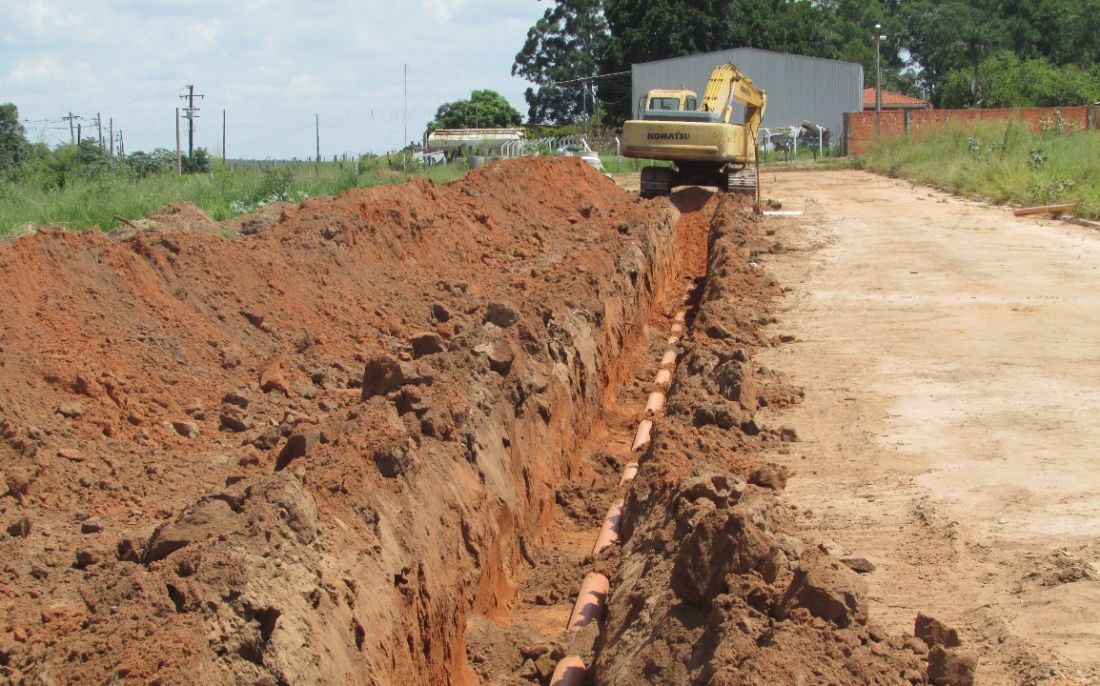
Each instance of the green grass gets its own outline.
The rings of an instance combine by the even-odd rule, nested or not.
[[[441,183],[460,177],[467,171],[464,165],[446,165],[416,169],[407,174],[389,169],[383,160],[376,160],[363,164],[357,177],[354,162],[345,162],[342,169],[338,163],[306,164],[270,167],[215,167],[213,174],[194,174],[178,177],[173,173],[160,173],[137,179],[108,174],[92,179],[77,178],[68,181],[63,188],[51,188],[34,178],[17,181],[0,181],[0,237],[28,224],[78,229],[94,228],[111,229],[121,223],[116,217],[139,219],[173,202],[191,201],[219,221],[252,211],[262,203],[282,199],[296,200],[325,195],[336,195],[350,188],[403,182],[410,176],[419,176]]]
[[[867,170],[934,186],[961,195],[1002,203],[1029,205],[1069,203],[1075,216],[1100,220],[1100,131],[1073,133],[1044,132],[1032,133],[1015,124],[1008,125],[989,122],[970,130],[955,128],[914,138],[901,137],[883,139],[860,161]]]
[[[612,174],[623,173],[635,173],[647,166],[669,166],[670,162],[641,159],[637,159],[617,156],[614,151],[600,151],[599,155],[604,167],[607,172]]]

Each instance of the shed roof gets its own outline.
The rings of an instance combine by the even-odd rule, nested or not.
[[[885,108],[925,108],[930,107],[929,103],[924,100],[899,93],[883,89],[882,92],[882,106]],[[875,105],[875,88],[865,88],[863,91],[863,103],[864,109],[874,109]]]

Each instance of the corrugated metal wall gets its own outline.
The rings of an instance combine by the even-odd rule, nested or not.
[[[639,101],[652,88],[688,88],[702,96],[709,76],[713,68],[729,60],[769,94],[763,126],[773,129],[790,125],[799,126],[804,119],[830,128],[833,145],[843,141],[843,113],[862,111],[863,69],[859,64],[746,48],[740,48],[704,54],[632,65],[633,115],[638,116]]]

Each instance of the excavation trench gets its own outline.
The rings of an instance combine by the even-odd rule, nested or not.
[[[590,665],[607,589],[607,578],[614,573],[622,499],[637,468],[639,425],[650,426],[664,405],[655,405],[654,396],[663,397],[669,379],[654,375],[672,370],[676,344],[670,344],[670,329],[679,324],[682,330],[687,297],[698,293],[705,270],[709,226],[718,198],[706,190],[688,189],[670,198],[679,215],[670,239],[670,258],[657,272],[662,277],[652,297],[639,302],[640,309],[630,318],[635,322],[613,360],[588,432],[579,436],[549,436],[549,440],[576,446],[567,461],[574,467],[566,480],[556,485],[554,512],[549,526],[540,532],[508,612],[494,617],[476,614],[469,619],[468,648],[470,662],[482,683],[548,683],[560,659],[571,665],[578,658]]]

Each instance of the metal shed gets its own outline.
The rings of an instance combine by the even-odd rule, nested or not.
[[[639,117],[639,103],[649,90],[655,88],[687,88],[702,95],[712,70],[721,63],[731,62],[769,94],[763,125],[773,129],[789,126],[800,126],[805,119],[830,129],[833,145],[843,141],[844,113],[862,111],[863,68],[860,64],[750,48],[737,48],[715,52],[632,65],[632,105],[634,117]]]

